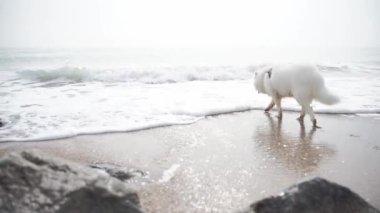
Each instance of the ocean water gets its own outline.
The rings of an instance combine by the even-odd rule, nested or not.
[[[56,139],[79,135],[140,130],[161,126],[192,123],[211,115],[256,109],[261,111],[269,102],[271,98],[256,92],[253,86],[253,72],[268,64],[310,60],[317,66],[324,77],[327,87],[342,99],[338,105],[326,106],[317,102],[313,103],[314,110],[319,113],[347,114],[379,117],[380,109],[380,49],[360,49],[328,51],[302,50],[234,49],[131,49],[0,49],[0,117],[5,125],[0,128],[0,142],[11,141],[30,141]],[[285,110],[299,111],[300,108],[293,99],[284,99],[283,106]]]

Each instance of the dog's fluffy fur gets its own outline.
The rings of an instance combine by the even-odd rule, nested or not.
[[[272,97],[272,101],[265,110],[267,113],[276,104],[278,111],[278,117],[282,118],[281,98],[286,97],[294,97],[297,102],[302,106],[301,116],[297,119],[302,122],[306,113],[308,113],[312,122],[314,127],[317,127],[317,122],[315,118],[313,110],[310,105],[314,99],[327,105],[331,105],[339,102],[339,98],[328,91],[325,86],[323,78],[315,67],[310,65],[279,65],[277,66],[268,67],[258,71],[255,74],[254,86],[258,92],[266,94]]]

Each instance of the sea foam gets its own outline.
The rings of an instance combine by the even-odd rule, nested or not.
[[[215,65],[186,64],[188,63],[167,65],[153,64],[138,64],[103,66],[56,66],[55,62],[66,57],[66,53],[52,55],[48,52],[41,55],[33,53],[17,53],[16,62],[11,64],[12,58],[4,53],[5,59],[0,64],[0,117],[5,124],[0,130],[0,142],[47,140],[70,137],[78,135],[134,131],[163,126],[192,123],[211,115],[251,110],[263,110],[271,99],[256,92],[253,85],[253,72],[268,64],[262,63]],[[341,63],[321,63],[315,64],[325,77],[327,88],[340,97],[341,102],[333,106],[327,106],[314,102],[313,106],[316,113],[347,114],[380,114],[380,63],[375,61],[368,63],[363,62]],[[299,111],[301,107],[292,99],[285,99],[283,103],[284,110]],[[42,62],[49,57],[54,63],[42,66]],[[94,61],[95,56],[89,61]]]

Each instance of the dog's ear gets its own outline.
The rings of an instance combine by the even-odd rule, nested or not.
[[[267,71],[269,79],[270,77],[271,79],[272,71],[272,67],[271,69]]]

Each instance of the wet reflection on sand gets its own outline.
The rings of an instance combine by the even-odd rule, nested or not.
[[[330,148],[328,146],[316,143],[312,140],[314,135],[318,129],[314,128],[310,128],[307,132],[304,124],[300,122],[299,129],[299,135],[294,134],[295,131],[284,130],[282,126],[282,119],[274,119],[270,114],[266,113],[267,123],[257,127],[253,139],[258,148],[263,152],[267,154],[267,157],[273,160],[277,164],[286,169],[296,173],[300,173],[306,175],[318,168],[321,161],[326,160],[335,152]]]
[[[324,161],[328,161],[334,153],[333,149],[314,140],[313,138],[319,131],[315,129],[310,129],[298,124],[292,125],[288,119],[284,125],[270,115],[257,114],[252,121],[246,117],[241,119],[239,123],[233,122],[227,118],[215,124],[213,118],[197,124],[196,131],[191,127],[184,127],[177,131],[172,131],[165,137],[170,137],[169,141],[177,141],[168,157],[183,158],[182,162],[177,162],[180,166],[168,182],[152,184],[141,191],[142,199],[148,212],[230,212],[261,198],[278,193],[284,188],[298,180],[311,175],[319,168]],[[168,163],[174,160],[167,160]],[[171,168],[172,164],[166,167]]]

